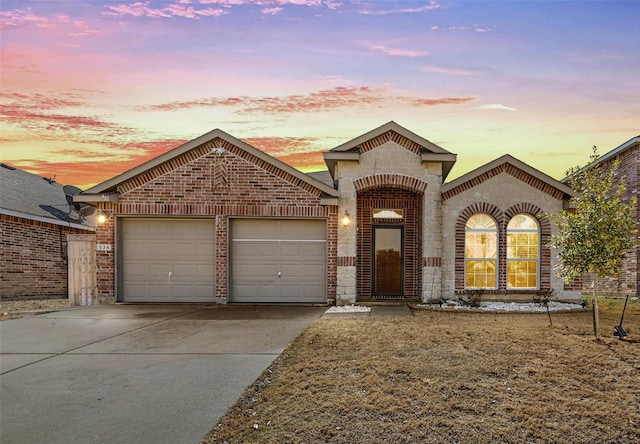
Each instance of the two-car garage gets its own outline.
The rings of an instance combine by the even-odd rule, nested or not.
[[[228,259],[216,260],[216,218],[119,218],[118,300],[125,302],[216,302],[216,267],[227,267],[228,302],[249,303],[326,303],[327,248],[326,221],[321,219],[228,218]]]

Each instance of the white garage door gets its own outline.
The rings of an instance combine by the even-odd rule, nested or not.
[[[231,219],[231,288],[230,301],[235,302],[272,303],[326,303],[326,223],[322,220]]]
[[[121,220],[121,257],[120,272],[122,293],[120,299],[126,302],[215,302],[215,221],[208,219],[148,219],[128,218]]]

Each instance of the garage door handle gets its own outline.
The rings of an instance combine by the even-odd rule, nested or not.
[[[169,278],[173,277],[172,276],[172,272],[169,272],[168,275]]]
[[[282,273],[280,272],[278,272],[278,277],[281,277]]]

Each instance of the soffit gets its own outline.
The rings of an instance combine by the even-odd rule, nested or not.
[[[95,196],[97,201],[102,200],[100,196],[116,192],[119,186],[154,169],[159,168],[180,156],[187,155],[190,151],[201,148],[204,144],[209,144],[219,139],[234,146],[290,176],[293,182],[300,181],[311,186],[325,195],[338,197],[337,191],[323,182],[305,174],[277,159],[219,129],[216,129],[175,148],[136,167],[97,185],[81,193],[86,196],[84,200],[90,195]],[[211,150],[216,150],[213,143]]]
[[[577,195],[570,187],[530,166],[512,156],[507,154],[464,175],[442,186],[442,199],[445,200],[472,188],[497,175],[503,173],[509,174],[525,182],[531,186],[555,197],[561,199],[568,199]]]

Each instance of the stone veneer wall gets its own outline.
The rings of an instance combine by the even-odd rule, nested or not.
[[[499,287],[494,296],[501,296],[507,299],[518,299],[518,293],[528,294],[532,291],[506,290],[506,227],[511,217],[520,212],[530,214],[538,219],[541,229],[540,286],[554,288],[562,299],[579,299],[579,293],[574,286],[564,284],[553,272],[553,268],[557,262],[557,253],[545,246],[555,228],[546,220],[540,217],[540,213],[552,213],[561,210],[563,206],[561,196],[541,184],[536,187],[536,182],[523,172],[509,165],[496,173],[475,181],[472,186],[465,186],[455,192],[445,193],[442,204],[443,222],[443,256],[443,297],[452,297],[464,291],[464,225],[469,216],[477,212],[487,213],[496,219],[499,227],[499,256],[498,261]]]
[[[412,142],[401,137],[389,137],[385,135],[363,144],[359,162],[351,161],[339,161],[336,167],[335,176],[338,181],[340,194],[339,213],[341,217],[347,211],[353,220],[349,226],[340,226],[338,232],[338,266],[337,303],[342,304],[354,303],[359,292],[357,278],[356,267],[362,265],[358,261],[360,257],[357,239],[357,229],[361,215],[358,210],[358,193],[370,190],[397,189],[410,191],[421,195],[422,217],[421,225],[422,235],[416,235],[416,242],[421,255],[418,260],[422,268],[422,278],[415,277],[414,293],[424,300],[440,297],[441,289],[441,238],[440,187],[442,180],[442,166],[438,163],[422,163],[419,154],[419,147]],[[426,281],[430,285],[425,289]],[[418,291],[418,286],[423,287]]]

